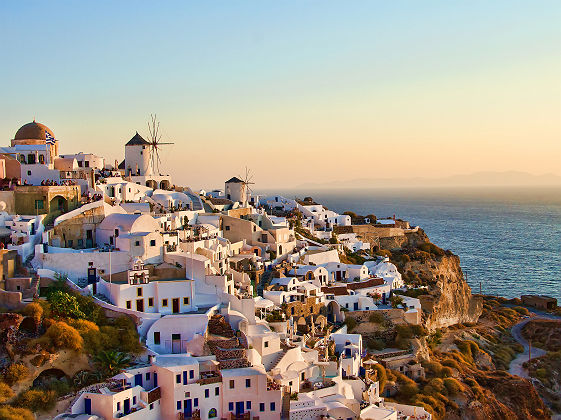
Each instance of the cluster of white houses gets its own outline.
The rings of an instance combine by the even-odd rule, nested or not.
[[[0,148],[0,171],[4,170],[5,187],[0,196],[3,209],[0,218],[5,234],[5,244],[30,262],[40,276],[65,275],[72,287],[84,294],[91,294],[100,306],[132,316],[147,350],[137,364],[106,382],[82,390],[67,412],[58,418],[148,419],[281,419],[313,420],[323,418],[346,420],[365,419],[431,418],[423,408],[385,403],[370,364],[363,363],[364,348],[360,334],[348,334],[343,321],[347,312],[387,310],[390,296],[405,287],[397,268],[386,259],[372,257],[360,265],[341,263],[340,252],[370,250],[370,246],[354,234],[342,235],[339,243],[325,244],[335,226],[349,226],[352,220],[310,200],[301,202],[276,195],[268,197],[251,196],[246,182],[234,177],[225,182],[224,191],[200,192],[174,187],[170,176],[161,174],[151,166],[152,146],[137,133],[125,145],[125,160],[112,166],[93,154],[58,155],[59,143],[51,129],[34,121],[19,129],[10,147]],[[418,299],[404,297],[403,319],[412,324],[419,323],[421,311]],[[296,233],[286,215],[297,210],[308,238]],[[36,191],[40,191],[55,208],[41,205]],[[71,205],[70,189],[78,187],[77,205]]]

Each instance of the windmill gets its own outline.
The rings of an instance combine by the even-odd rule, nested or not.
[[[254,192],[250,186],[256,184],[253,182],[253,176],[250,169],[249,171],[246,165],[245,170],[245,177],[239,176],[238,178],[243,181],[242,182],[241,191],[241,196],[246,198],[244,203],[244,205],[246,201],[247,203],[248,193],[250,194]]]
[[[160,124],[155,114],[151,114],[149,123],[148,121],[149,138],[148,142],[150,146],[150,153],[152,173],[159,175],[159,165],[161,161],[159,154],[159,150],[162,145],[170,145],[175,143],[167,142],[162,142],[161,139],[162,136],[159,128]]]

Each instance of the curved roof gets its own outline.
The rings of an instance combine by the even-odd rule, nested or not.
[[[142,136],[141,137],[137,131],[136,134],[127,142],[125,146],[147,145],[151,144],[145,140]]]
[[[19,128],[15,135],[14,140],[47,140],[46,132],[54,139],[55,137],[53,132],[48,127],[43,124],[42,124],[35,121],[28,123]]]
[[[105,217],[99,226],[100,229],[112,229],[119,226],[124,232],[154,232],[159,230],[159,223],[152,217],[145,214],[128,214],[114,213]]]
[[[244,181],[243,181],[237,177],[232,177],[232,178],[226,181],[225,183],[244,183]]]

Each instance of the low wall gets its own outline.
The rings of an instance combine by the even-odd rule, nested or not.
[[[0,288],[0,307],[5,308],[10,310],[19,309],[25,305],[21,302],[22,298],[22,292],[14,292],[6,291]]]

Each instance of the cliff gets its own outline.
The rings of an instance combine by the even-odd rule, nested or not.
[[[476,323],[483,310],[483,298],[473,296],[461,270],[459,257],[448,251],[444,251],[430,242],[428,236],[420,229],[407,235],[400,250],[392,250],[393,258],[392,258],[408,282],[428,286],[428,293],[418,296],[421,302],[425,326],[430,331],[460,323]]]

